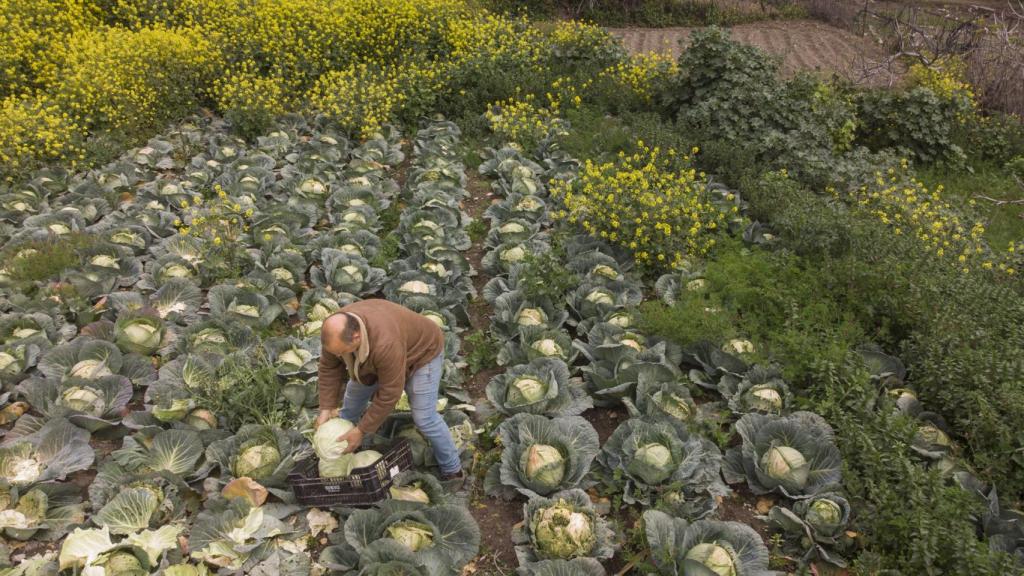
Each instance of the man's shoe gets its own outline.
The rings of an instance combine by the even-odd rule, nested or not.
[[[460,468],[458,471],[450,473],[442,473],[440,477],[441,481],[449,490],[456,491],[462,488],[464,482],[466,477],[464,470]]]
[[[457,479],[461,480],[465,480],[465,474],[461,467],[458,471],[450,473],[445,473],[441,474],[441,481],[448,481]]]

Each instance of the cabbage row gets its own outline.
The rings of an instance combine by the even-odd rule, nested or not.
[[[455,155],[461,131],[453,123],[437,119],[418,132],[413,142],[413,157],[401,199],[404,204],[396,231],[403,257],[389,263],[390,278],[383,288],[385,296],[423,314],[437,323],[445,334],[444,398],[437,404],[462,453],[464,469],[470,468],[475,430],[469,416],[448,400],[466,401],[468,397],[461,386],[460,332],[468,322],[467,304],[474,291],[471,276],[474,272],[463,253],[471,244],[465,229],[468,219],[458,206],[466,196],[464,168]],[[329,536],[332,543],[319,558],[332,572],[359,574],[382,572],[434,576],[460,573],[463,566],[478,554],[481,532],[467,509],[446,492],[437,479],[423,470],[436,470],[437,464],[430,446],[413,424],[407,397],[403,396],[394,414],[386,421],[378,439],[382,449],[399,437],[410,441],[416,471],[403,474],[391,490],[392,498],[369,510],[355,511],[346,521],[344,529]]]
[[[734,340],[721,349],[704,344],[686,350],[645,334],[635,327],[634,308],[643,299],[644,287],[624,253],[596,239],[561,229],[568,268],[578,282],[559,299],[531,296],[524,262],[530,255],[550,250],[552,226],[548,211],[559,208],[559,200],[545,193],[551,178],[573,178],[577,164],[563,153],[541,147],[536,161],[527,157],[514,145],[491,151],[480,168],[502,200],[486,211],[491,224],[484,267],[492,276],[483,294],[494,309],[491,331],[505,343],[497,359],[507,369],[487,385],[488,399],[505,419],[498,428],[502,460],[491,468],[484,483],[489,494],[506,498],[525,498],[522,526],[514,535],[521,574],[603,574],[602,563],[614,555],[624,536],[611,534],[585,489],[596,488],[642,510],[651,563],[659,574],[768,574],[768,550],[757,533],[747,525],[714,520],[718,504],[732,492],[726,483],[744,484],[755,494],[773,493],[793,505],[776,507],[772,514],[807,534],[806,559],[820,558],[843,566],[841,535],[849,518],[849,506],[841,494],[840,458],[828,425],[814,414],[791,411],[791,393],[775,366],[749,366],[741,358],[751,343]],[[626,407],[629,416],[600,447],[595,429],[581,414],[592,407]],[[657,280],[655,292],[665,299],[704,287],[699,272],[682,270]],[[738,418],[734,425],[743,443],[724,454],[706,433]],[[720,395],[721,401],[693,400],[699,386]]]

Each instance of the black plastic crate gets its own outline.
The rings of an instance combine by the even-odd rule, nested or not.
[[[298,463],[293,471],[287,478],[300,504],[308,506],[324,506],[369,507],[386,498],[390,498],[389,490],[395,477],[400,473],[412,468],[413,463],[411,451],[408,440],[401,439],[394,445],[373,465],[354,469],[349,476],[336,478],[319,478],[318,465],[319,459],[314,456]]]

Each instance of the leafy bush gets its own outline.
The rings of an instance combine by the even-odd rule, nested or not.
[[[941,97],[928,87],[920,86],[903,91],[893,91],[886,89],[865,90],[857,99],[858,114],[861,124],[858,130],[858,142],[874,150],[891,148],[925,162],[944,161],[955,165],[963,163],[965,159],[964,151],[954,140],[955,131],[960,122],[961,109],[957,104]]]
[[[742,148],[762,162],[821,180],[831,173],[832,151],[848,145],[854,121],[854,107],[845,91],[835,86],[822,85],[806,76],[799,76],[789,81],[778,79],[778,61],[757,48],[731,41],[727,32],[714,27],[694,34],[690,46],[679,58],[679,72],[674,81],[667,81],[658,99],[666,115],[678,119],[686,131],[694,131],[725,143],[731,148]]]
[[[972,115],[964,125],[960,126],[957,135],[957,141],[973,161],[991,161],[998,165],[1009,161],[1018,156],[1024,155],[1024,122],[1020,117],[1007,114],[993,113],[989,115],[979,113]]]
[[[885,410],[875,410],[876,387],[855,358],[841,363],[821,363],[812,371],[818,384],[814,397],[815,408],[834,426],[844,465],[844,487],[857,508],[853,523],[854,530],[862,533],[870,547],[859,556],[853,567],[857,572],[876,573],[887,570],[903,574],[920,574],[938,570],[984,575],[1011,574],[1017,570],[1008,556],[990,553],[986,543],[977,539],[973,515],[980,512],[977,501],[965,491],[948,483],[935,470],[925,470],[912,455],[910,444],[916,427],[913,421]]]

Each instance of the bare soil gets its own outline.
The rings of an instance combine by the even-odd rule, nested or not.
[[[598,433],[601,445],[603,445],[618,426],[624,421],[628,419],[628,414],[624,407],[596,407],[585,412],[581,415],[592,424]]]
[[[471,483],[469,509],[481,530],[481,553],[463,573],[470,574],[504,575],[513,573],[517,564],[512,537],[513,526],[522,521],[522,502],[518,500],[510,502],[486,496],[482,489],[483,478],[479,475],[466,480]],[[463,334],[464,354],[472,353],[472,346],[466,343],[466,337],[477,332],[486,332],[489,328],[492,309],[479,295],[490,277],[482,272],[482,259],[485,252],[482,239],[477,239],[466,253],[467,258],[477,274],[472,280],[478,296],[469,306],[470,330]],[[474,219],[481,219],[485,210],[495,200],[490,187],[473,169],[467,169],[467,189],[470,194],[461,207]],[[504,370],[494,366],[469,375],[465,387],[476,405],[486,402],[484,389],[493,376]]]
[[[756,46],[782,59],[782,73],[789,76],[802,71],[817,72],[826,75],[837,74],[852,81],[870,85],[883,82],[883,77],[866,73],[867,63],[884,57],[884,49],[867,38],[859,36],[847,30],[812,20],[784,20],[759,22],[734,26],[729,29],[733,38],[742,43]],[[609,32],[619,38],[630,53],[665,52],[678,56],[688,44],[690,35],[701,28],[676,27],[672,28],[608,28]]]

